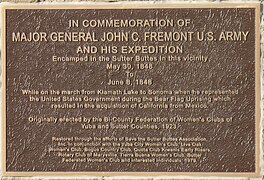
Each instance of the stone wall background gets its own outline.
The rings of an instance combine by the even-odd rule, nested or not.
[[[264,163],[263,159],[264,149],[264,123],[263,119],[264,107],[264,91],[263,93],[264,83],[263,79],[264,77],[264,69],[263,65],[264,51],[264,17],[263,10],[264,0],[153,0],[155,1],[143,0],[139,1],[135,0],[127,0],[129,1],[123,0],[0,0],[0,14],[2,15],[1,4],[12,3],[16,4],[23,3],[45,4],[64,3],[87,3],[91,4],[96,3],[118,3],[118,4],[122,3],[131,2],[131,1],[141,3],[164,3],[168,2],[173,3],[171,2],[180,3],[186,3],[190,4],[195,3],[246,3],[257,2],[261,3],[261,10],[260,15],[261,17],[260,22],[260,27],[261,41],[260,39],[261,47],[261,56],[259,59],[261,63],[261,126],[262,124],[261,131],[261,142],[262,146],[261,155],[261,165],[262,177],[257,178],[239,177],[235,178],[235,177],[187,177],[168,177],[164,176],[160,177],[127,177],[123,176],[115,177],[106,177],[102,175],[101,177],[93,177],[89,176],[73,177],[75,176],[69,177],[54,176],[52,177],[4,177],[0,176],[1,180],[204,180],[208,179],[213,180],[259,180],[264,179]],[[2,42],[1,29],[2,31],[2,18],[0,18],[0,38]],[[2,43],[0,43],[0,60],[1,56]],[[0,67],[0,74],[2,73],[2,69]],[[1,78],[0,80],[0,86],[2,85]],[[0,173],[1,171],[1,162],[0,164]],[[2,129],[0,122],[0,130]],[[2,95],[2,88],[0,92]],[[2,104],[0,100],[0,107]],[[0,153],[1,156],[1,150]]]

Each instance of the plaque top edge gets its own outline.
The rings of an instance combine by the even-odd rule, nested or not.
[[[194,3],[162,3],[158,3],[152,4],[151,2],[138,4],[139,3],[133,2],[128,2],[124,4],[120,4],[120,2],[117,2],[112,4],[102,3],[68,3],[60,4],[62,3],[42,4],[33,4],[21,3],[17,4],[7,3],[2,3],[1,8],[5,10],[6,9],[145,9],[145,8],[149,9],[178,8],[188,9],[203,8],[219,8],[217,9],[226,8],[256,8],[256,9],[260,8],[260,3],[258,2],[252,3],[254,2],[246,3]],[[121,6],[116,6],[119,5]]]

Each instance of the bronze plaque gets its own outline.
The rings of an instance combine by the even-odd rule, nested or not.
[[[259,77],[259,4],[177,5],[171,4],[159,5],[126,5],[89,5],[77,6],[56,5],[6,6],[2,9],[4,14],[3,99],[4,175],[12,176],[41,175],[102,175],[186,175],[258,176],[259,171],[259,117],[260,112]]]

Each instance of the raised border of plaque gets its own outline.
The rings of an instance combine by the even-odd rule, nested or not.
[[[16,5],[12,4],[2,4],[2,20],[3,24],[2,33],[2,94],[2,175],[5,176],[209,176],[232,177],[256,177],[260,176],[260,113],[261,112],[260,105],[261,96],[260,95],[260,25],[260,3],[200,3],[195,4],[157,3],[154,4],[138,2],[134,3],[124,2],[126,3],[110,4],[102,4],[98,3],[90,4],[19,4]],[[256,92],[255,97],[255,106],[256,110],[255,119],[256,124],[255,135],[256,144],[255,145],[256,149],[255,153],[256,157],[255,172],[246,173],[236,172],[7,172],[6,169],[6,93],[6,39],[6,10],[11,9],[140,9],[145,8],[151,9],[156,8],[204,8],[255,8],[255,25],[256,29],[255,40],[255,88]]]

